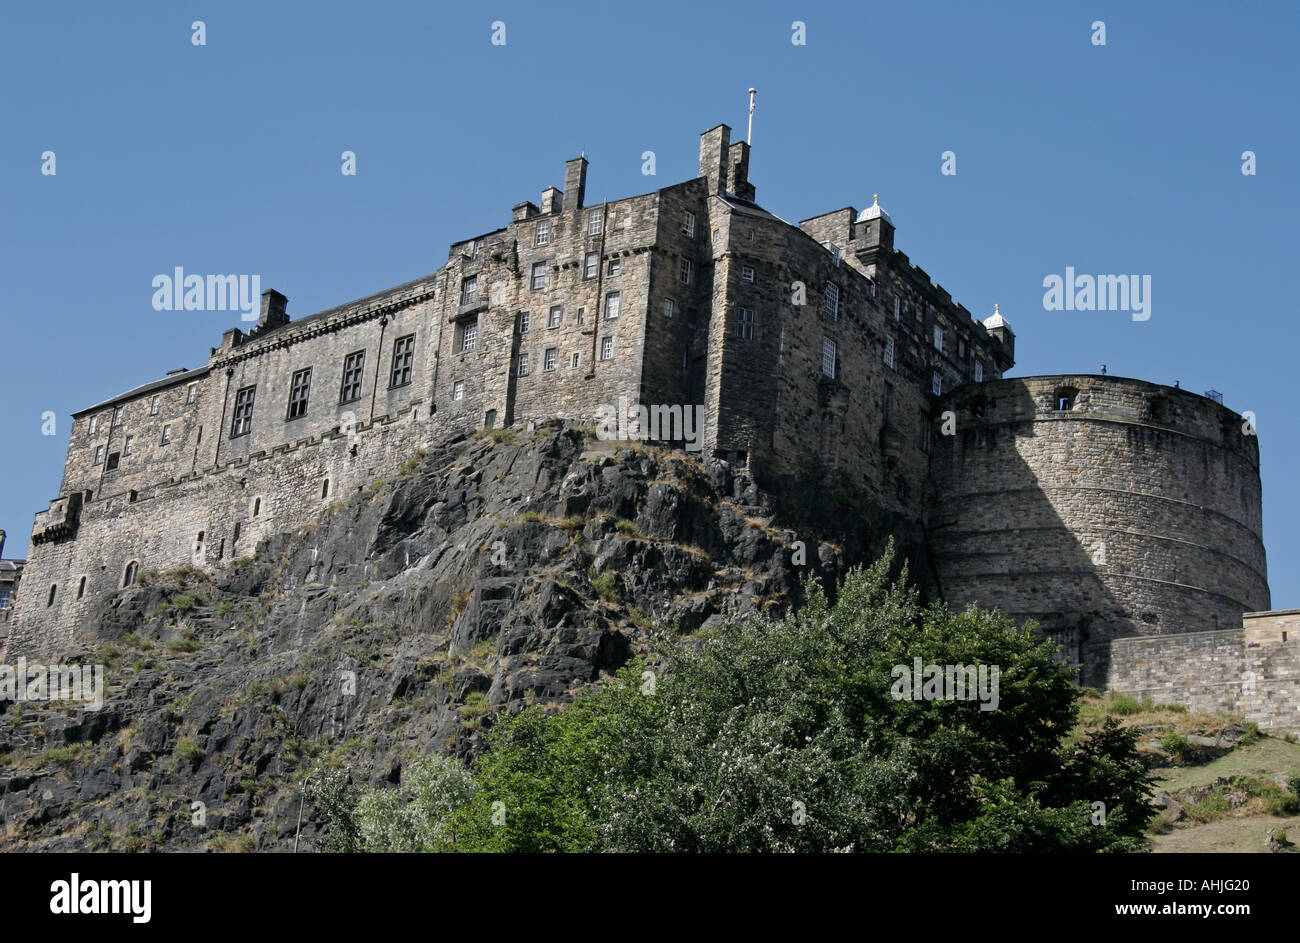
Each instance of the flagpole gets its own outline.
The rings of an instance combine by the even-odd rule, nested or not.
[[[752,134],[753,116],[755,108],[755,99],[756,89],[751,87],[748,91],[750,99],[749,106],[749,115],[748,124],[747,143],[752,145]]]

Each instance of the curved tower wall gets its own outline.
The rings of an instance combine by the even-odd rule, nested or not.
[[[1125,378],[1063,375],[1009,379],[963,386],[940,401],[935,417],[950,409],[956,434],[935,436],[929,533],[940,590],[950,604],[996,606],[1019,620],[1032,618],[1074,658],[1084,662],[1084,683],[1103,681],[1105,652],[1111,639],[1240,627],[1242,613],[1270,608],[1262,537],[1258,442],[1241,416],[1210,399],[1178,389]]]

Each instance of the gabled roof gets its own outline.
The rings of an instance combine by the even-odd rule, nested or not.
[[[92,406],[73,412],[71,416],[76,417],[135,398],[153,391],[168,388],[174,385],[190,382],[206,376],[211,370],[208,366],[188,370],[183,370],[163,378],[132,389]]]

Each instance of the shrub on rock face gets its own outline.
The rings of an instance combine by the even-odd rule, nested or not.
[[[495,727],[474,773],[475,793],[438,822],[436,850],[527,851],[1048,851],[1139,850],[1148,790],[1131,734],[1111,722],[1072,748],[1064,742],[1077,717],[1079,694],[1051,646],[997,614],[920,606],[904,575],[891,582],[892,550],[872,567],[849,574],[834,605],[809,581],[803,607],[781,620],[756,617],[724,624],[697,642],[672,646],[662,675],[649,675],[639,662],[552,716],[531,708]],[[900,697],[900,669],[918,666],[983,666],[994,681],[978,698],[959,699],[927,686]],[[395,814],[377,799],[366,813],[378,819]]]

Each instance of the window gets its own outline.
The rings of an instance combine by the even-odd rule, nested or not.
[[[83,598],[85,590],[87,579],[84,575],[80,579],[77,592],[77,599]]]
[[[462,379],[454,382],[453,387],[453,401],[460,401],[464,399],[465,389],[465,383]]]
[[[477,301],[478,280],[476,275],[462,279],[461,302],[462,305],[471,304]]]
[[[621,310],[621,292],[617,291],[613,291],[606,294],[605,305],[605,320],[611,320],[616,319],[620,316]]]
[[[607,275],[612,276],[616,276],[621,274],[621,259],[611,259],[607,266]]]
[[[691,284],[692,268],[692,262],[688,259],[681,259],[679,267],[679,277],[681,283],[687,285]]]
[[[601,210],[593,210],[588,212],[587,219],[587,235],[599,235],[602,231],[602,227],[603,219]]]
[[[390,380],[390,388],[394,388],[409,385],[412,379],[414,336],[416,335],[412,334],[397,338],[394,342],[392,365]]]
[[[538,222],[535,235],[535,246],[544,246],[549,244],[550,226],[550,220],[543,220]]]
[[[477,321],[472,321],[464,324],[462,328],[463,333],[462,335],[461,352],[467,352],[476,350],[477,340]]]
[[[98,424],[98,416],[92,416],[89,420],[87,435],[93,435],[96,433]]]
[[[745,281],[752,283],[755,281],[755,271],[753,267],[748,266],[744,266],[741,271],[742,279]]]
[[[571,358],[571,369],[578,369],[580,362],[580,354],[575,352]]]
[[[232,422],[231,438],[247,434],[251,431],[251,424],[256,387],[252,386],[238,390],[236,398]]]
[[[557,328],[561,326],[563,315],[563,307],[560,305],[554,305],[549,309],[548,320],[548,328]]]
[[[95,465],[99,465],[103,463],[105,450],[105,446],[101,445],[96,448],[94,462]]]
[[[150,405],[150,415],[154,416],[158,415],[160,407],[160,395],[156,395],[152,397]]]
[[[291,387],[286,417],[286,421],[294,420],[306,415],[310,389],[311,368],[293,372],[291,380]]]
[[[123,579],[122,587],[129,587],[135,582],[138,571],[138,561],[130,561],[125,569]]]
[[[755,315],[752,309],[742,307],[739,309],[738,326],[738,337],[741,339],[750,340],[754,339],[755,323]]]
[[[241,522],[236,522],[233,527],[232,540],[232,544],[236,543],[239,539],[241,530]]]
[[[839,308],[839,290],[837,285],[829,282],[826,286],[824,296],[824,309],[826,314],[834,320],[838,320]]]
[[[893,337],[887,337],[885,340],[885,345],[884,362],[887,367],[893,369],[895,365],[895,342]]]
[[[535,291],[546,289],[547,271],[547,263],[543,262],[539,262],[532,265],[531,289]]]
[[[133,449],[134,436],[127,435],[125,439],[125,444],[123,450],[123,456],[131,456]]]
[[[495,409],[489,410],[485,413],[484,424],[484,428],[493,428],[495,424],[497,413]]]
[[[599,254],[594,252],[586,254],[584,262],[584,279],[588,279],[596,277],[598,273],[599,259]]]
[[[585,324],[585,307],[579,307],[577,313],[577,324],[580,326]]]
[[[105,467],[107,472],[108,471],[116,470],[119,466],[120,454],[119,452],[109,453]]]
[[[57,588],[57,584],[51,584],[48,595],[47,604],[47,608],[52,607],[55,601]]]
[[[942,377],[940,372],[934,371],[932,374],[932,393],[937,396],[942,394]]]
[[[187,388],[187,394],[185,402],[186,405],[191,405],[197,402],[198,384],[189,384]]]
[[[612,336],[607,336],[602,338],[600,348],[600,360],[604,361],[612,359],[613,353],[613,340]]]
[[[719,230],[713,228],[711,235],[711,241],[713,246],[716,247],[718,240]]]
[[[112,425],[116,426],[120,424],[122,420],[123,411],[123,407],[119,406],[114,409],[113,416]]]
[[[161,437],[161,444],[164,445],[171,443],[172,433],[172,426],[168,424],[163,426]]]
[[[823,337],[822,360],[822,370],[823,374],[833,379],[837,374],[837,348],[836,343]]]
[[[558,349],[553,347],[545,350],[544,355],[543,370],[546,372],[554,371],[556,367],[558,359]]]
[[[876,298],[876,284],[873,280],[869,280],[869,293],[871,298]]]
[[[983,366],[981,361],[977,359],[974,364],[974,382],[978,383],[983,382]]]
[[[523,334],[528,333],[530,322],[530,312],[526,311],[522,311],[518,313],[517,325],[518,333]]]
[[[517,376],[526,376],[529,372],[529,355],[526,353],[520,353],[517,359]]]
[[[895,297],[893,300],[893,312],[895,320],[899,320],[901,315],[901,302],[899,298]]]
[[[675,303],[673,299],[669,298],[664,300],[663,305],[663,312],[665,317],[669,318],[673,318],[675,314]]]
[[[252,514],[253,518],[259,516],[260,512],[260,505],[261,501],[260,497],[254,499]]]
[[[322,484],[322,489],[321,496],[322,500],[327,499],[329,491],[329,479],[325,479]]]
[[[966,356],[966,343],[963,337],[958,339],[958,360],[964,360]]]
[[[684,220],[683,229],[684,233],[693,237],[696,233],[696,215],[692,212],[686,212]]]
[[[1067,411],[1072,410],[1077,392],[1074,388],[1066,387],[1056,390],[1054,398],[1055,406],[1054,408],[1059,411]]]
[[[361,398],[365,350],[353,352],[345,357],[339,403],[345,403]]]
[[[8,588],[0,589],[0,610],[3,610],[11,608],[11,590]]]
[[[755,238],[755,232],[753,229],[749,229],[747,233],[747,241],[753,242]]]
[[[484,246],[484,240],[475,240],[471,245],[470,254],[472,258],[476,258],[482,250]]]
[[[944,337],[942,327],[936,324],[933,329],[933,342],[936,350],[942,352],[943,350],[943,343]]]

